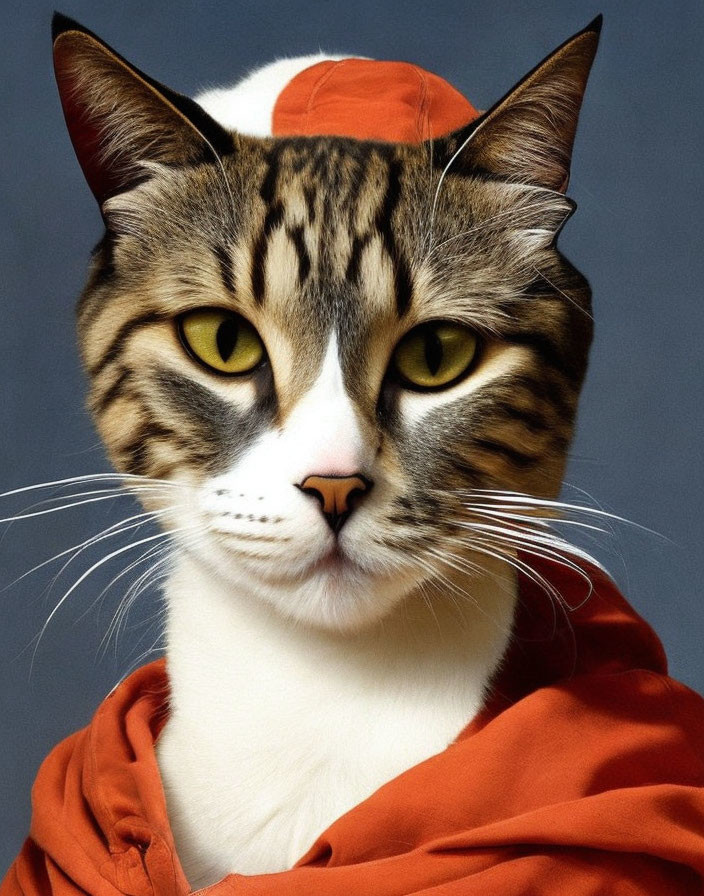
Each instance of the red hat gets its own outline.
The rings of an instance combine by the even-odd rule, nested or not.
[[[410,63],[346,58],[338,61],[325,60],[304,69],[288,82],[276,100],[272,118],[273,136],[315,135],[337,135],[358,138],[414,143],[446,134],[474,120],[479,114],[469,101],[445,80],[434,74]]]

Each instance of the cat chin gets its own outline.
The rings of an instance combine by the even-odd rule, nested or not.
[[[390,578],[383,579],[358,568],[350,570],[343,568],[335,570],[323,568],[313,573],[307,582],[300,584],[282,599],[281,592],[274,590],[270,591],[267,600],[299,623],[342,633],[356,633],[377,624],[391,613],[409,594],[418,585],[416,581],[406,583]]]
[[[258,600],[295,624],[335,632],[352,634],[373,626],[386,617],[423,583],[419,583],[417,571],[398,569],[384,572],[365,568],[346,556],[328,554],[313,563],[302,573],[298,571],[287,574],[286,568],[253,568],[247,564],[235,561],[221,549],[216,548],[208,553],[191,554],[191,559],[203,566],[231,591],[234,600]]]

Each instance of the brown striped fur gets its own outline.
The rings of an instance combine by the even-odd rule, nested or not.
[[[380,541],[397,550],[441,542],[453,532],[458,489],[497,488],[550,497],[559,491],[592,333],[589,284],[558,251],[555,238],[574,206],[564,195],[579,108],[598,34],[592,26],[566,44],[475,124],[447,137],[414,146],[335,137],[259,139],[226,132],[129,66],[95,38],[73,24],[56,38],[57,74],[71,134],[106,221],[106,235],[94,254],[92,271],[78,308],[79,339],[90,382],[90,405],[116,468],[133,473],[198,482],[229,467],[262,430],[283,426],[316,377],[332,330],[337,332],[344,381],[367,439],[377,447],[377,474],[388,482]],[[467,380],[429,400],[419,423],[406,418],[403,389],[390,373],[390,356],[403,335],[421,321],[458,320],[479,333],[483,355]],[[237,381],[213,375],[192,362],[180,344],[175,321],[179,314],[202,305],[234,309],[254,324],[266,346],[268,365]],[[88,120],[103,149],[98,158],[75,122]]]

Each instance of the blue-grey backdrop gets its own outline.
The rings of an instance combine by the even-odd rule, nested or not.
[[[702,577],[702,376],[704,252],[701,204],[704,188],[702,97],[704,93],[704,5],[696,0],[571,0],[471,0],[395,0],[256,0],[126,0],[111,4],[66,0],[62,11],[85,23],[143,69],[184,93],[228,82],[276,56],[326,50],[413,61],[446,77],[484,109],[556,45],[603,10],[606,22],[578,133],[570,191],[580,206],[561,237],[562,248],[591,280],[595,296],[596,339],[568,476],[571,499],[585,490],[609,510],[665,535],[670,541],[624,525],[595,548],[637,608],[653,623],[665,642],[674,675],[704,691],[700,589]],[[89,250],[100,235],[100,217],[76,163],[64,125],[51,71],[49,30],[52,3],[32,0],[4,17],[0,71],[1,159],[0,490],[108,468],[83,404],[84,383],[75,351],[72,307],[83,281]],[[101,551],[86,550],[45,593],[61,562],[44,567],[0,593],[0,867],[1,875],[20,845],[29,824],[31,782],[42,758],[56,741],[85,723],[104,694],[158,638],[157,596],[145,593],[121,637],[101,653],[101,640],[126,585],[123,578],[98,600],[101,591],[134,555],[128,553],[93,574],[86,587],[77,588],[51,620],[37,647],[37,637],[56,602],[89,566],[124,542],[106,541]],[[11,525],[0,541],[0,586],[137,509],[122,499]],[[0,517],[47,496],[28,493],[15,502],[0,499]]]

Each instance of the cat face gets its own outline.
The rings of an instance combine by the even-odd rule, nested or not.
[[[553,497],[559,489],[591,336],[588,285],[554,246],[558,230],[574,208],[563,192],[581,97],[597,39],[592,31],[578,35],[478,122],[445,138],[416,145],[360,141],[338,137],[258,139],[224,132],[199,109],[146,79],[72,22],[56,38],[57,75],[71,135],[90,183],[100,202],[107,229],[79,307],[79,338],[90,381],[90,404],[111,458],[120,471],[174,484],[142,500],[164,510],[164,524],[182,532],[183,547],[216,573],[303,623],[348,630],[379,620],[412,591],[443,577],[468,574],[490,547],[480,530],[471,531],[474,504],[487,489]],[[548,136],[544,107],[559,96]]]

